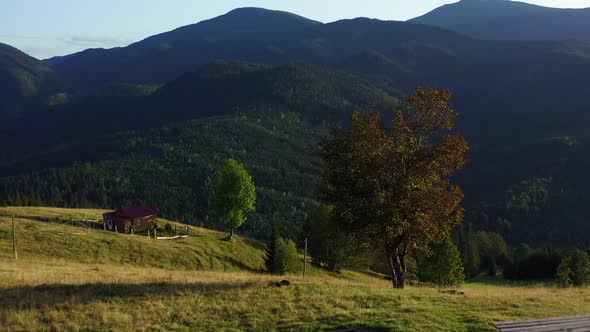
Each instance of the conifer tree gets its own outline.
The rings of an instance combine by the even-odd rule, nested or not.
[[[556,272],[556,283],[561,287],[571,287],[573,284],[574,274],[571,268],[572,264],[572,258],[569,256],[565,256],[562,260],[559,265]]]
[[[574,254],[572,258],[572,269],[574,277],[573,280],[573,284],[576,286],[582,286],[586,285],[590,283],[590,258],[586,252],[582,250],[578,249]]]

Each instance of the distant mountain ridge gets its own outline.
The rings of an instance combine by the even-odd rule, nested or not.
[[[49,65],[43,62],[38,60],[11,46],[0,43],[0,114],[16,114],[21,113],[31,104],[32,100],[46,96],[52,89],[52,85],[57,85],[55,74]]]
[[[411,22],[441,27],[479,38],[497,40],[554,40],[577,39],[590,39],[590,8],[580,9],[568,9],[544,7],[516,1],[504,0],[463,0],[455,3],[442,6],[422,16],[409,20]]]
[[[35,104],[17,118],[1,119],[0,144],[0,203],[26,204],[126,206],[145,196],[166,214],[197,222],[207,221],[207,178],[225,157],[241,158],[253,172],[265,198],[260,200],[260,214],[249,231],[260,235],[268,233],[268,221],[278,217],[294,237],[314,202],[314,192],[322,166],[317,153],[318,141],[337,123],[344,124],[351,111],[377,110],[390,118],[399,99],[417,86],[436,87],[452,91],[452,106],[459,112],[458,129],[467,136],[474,158],[463,174],[470,220],[480,228],[513,225],[518,234],[511,242],[523,238],[528,226],[538,220],[540,226],[531,241],[547,241],[543,229],[552,229],[559,233],[554,239],[578,239],[574,227],[585,231],[585,204],[590,181],[578,182],[590,162],[576,154],[562,137],[586,137],[590,129],[590,42],[574,40],[544,41],[497,41],[483,40],[443,28],[421,24],[360,18],[324,24],[283,12],[249,8],[238,9],[220,17],[157,35],[123,48],[95,49],[41,62],[7,47],[10,60],[0,63],[0,68],[30,68],[36,86],[60,92],[60,103],[47,103],[48,92],[21,99]],[[561,216],[571,228],[560,230],[553,216]],[[537,193],[549,192],[552,199],[536,203]],[[11,90],[28,80],[14,80],[10,75]],[[44,77],[64,80],[63,88]],[[490,1],[494,7],[508,2]],[[506,155],[493,153],[506,150],[513,151]],[[504,200],[507,190],[514,194]],[[475,6],[482,0],[469,0]],[[546,158],[545,152],[557,156]]]

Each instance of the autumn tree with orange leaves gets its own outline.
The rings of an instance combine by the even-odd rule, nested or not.
[[[404,289],[406,268],[405,259],[416,248],[427,248],[428,243],[446,236],[463,218],[463,210],[460,204],[464,196],[460,188],[451,184],[450,177],[465,164],[468,145],[463,136],[453,132],[455,119],[458,114],[448,104],[450,93],[442,90],[418,88],[397,109],[390,128],[385,127],[378,112],[352,113],[350,130],[336,128],[331,136],[322,142],[321,147],[325,168],[321,190],[321,197],[324,202],[334,206],[338,222],[345,226],[359,243],[367,243],[384,249],[390,270],[394,288]]]

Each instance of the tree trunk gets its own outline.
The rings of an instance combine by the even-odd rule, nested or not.
[[[236,229],[232,228],[230,230],[230,234],[228,235],[226,239],[227,241],[231,241],[233,237],[234,233],[234,230]]]
[[[397,255],[397,250],[389,250],[388,253],[387,258],[392,280],[392,284],[394,289],[404,289],[405,285],[405,263],[403,255]]]

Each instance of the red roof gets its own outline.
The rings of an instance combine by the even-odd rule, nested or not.
[[[134,219],[150,216],[156,215],[157,214],[155,210],[148,206],[135,206],[133,207],[129,207],[118,210],[112,213],[113,214],[117,216],[122,216]]]

